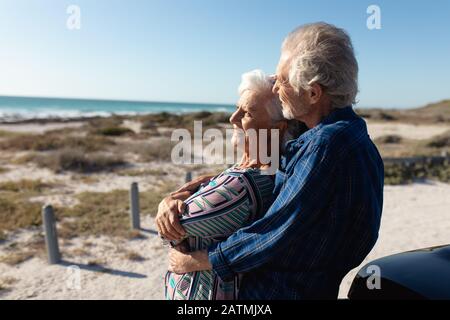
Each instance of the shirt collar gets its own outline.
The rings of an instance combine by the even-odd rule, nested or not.
[[[319,124],[305,132],[296,139],[300,143],[304,141],[309,139],[314,133],[321,129],[324,125],[334,123],[343,120],[349,120],[353,119],[357,116],[351,106],[346,106],[348,107],[334,109],[333,111],[321,120]]]

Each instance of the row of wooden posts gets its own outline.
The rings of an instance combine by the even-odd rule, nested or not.
[[[61,262],[61,254],[59,248],[55,216],[53,208],[51,205],[44,205],[42,212],[43,224],[45,236],[46,249],[48,258],[48,264],[57,264]],[[139,190],[138,182],[132,182],[130,190],[130,211],[131,229],[136,230],[141,230],[140,219]],[[185,181],[188,182],[192,180],[192,173],[187,171]]]

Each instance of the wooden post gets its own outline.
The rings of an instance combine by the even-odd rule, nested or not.
[[[134,229],[140,229],[140,219],[139,196],[138,183],[134,181],[131,185],[130,194],[130,208],[131,224],[131,228]]]
[[[185,180],[186,183],[191,181],[192,179],[192,173],[193,172],[189,171],[186,173]]]
[[[60,262],[61,258],[58,243],[56,225],[53,209],[51,205],[48,205],[43,207],[42,213],[45,237],[46,246],[49,264],[56,264]]]

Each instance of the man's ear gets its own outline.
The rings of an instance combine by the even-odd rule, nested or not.
[[[314,84],[311,84],[309,91],[308,89],[308,94],[309,104],[316,104],[321,98],[323,94],[323,90],[320,84],[316,83],[312,83]]]

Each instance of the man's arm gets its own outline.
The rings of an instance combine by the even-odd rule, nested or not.
[[[320,218],[319,214],[327,204],[330,196],[330,185],[332,185],[333,171],[337,159],[330,160],[328,146],[321,145],[309,149],[296,164],[292,176],[288,178],[284,188],[268,211],[263,217],[252,224],[235,232],[227,240],[214,244],[208,248],[208,259],[214,271],[224,280],[231,279],[235,273],[247,272],[263,265],[279,253],[286,249],[287,244],[294,239],[300,242],[302,235],[306,233],[309,227]]]

